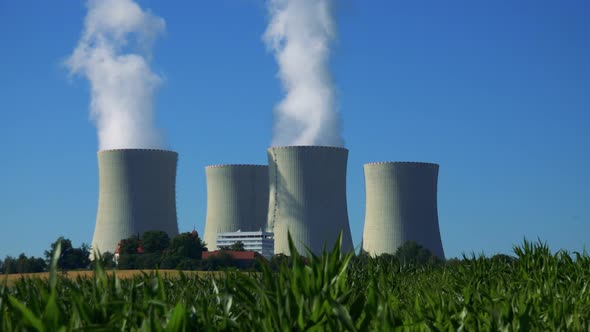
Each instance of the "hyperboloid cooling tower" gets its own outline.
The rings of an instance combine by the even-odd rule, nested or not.
[[[98,151],[99,179],[99,195],[97,219],[92,244],[92,250],[109,251],[114,252],[120,240],[152,230],[158,230],[165,231],[170,237],[178,235],[175,194],[175,184],[177,160],[177,152],[149,149],[121,149]]]
[[[439,165],[431,163],[409,162],[384,162],[365,164],[364,168],[366,188],[366,212],[363,236],[363,250],[372,255],[379,255],[384,253],[393,254],[407,241],[414,241],[426,248],[440,258],[444,258],[444,254],[439,230],[437,206],[437,184]]]
[[[343,148],[320,146],[288,146],[284,147],[275,147],[268,149],[269,171],[269,186],[270,190],[268,214],[268,230],[274,232],[275,244],[275,253],[290,254],[288,243],[288,230],[299,253],[306,254],[305,247],[310,248],[316,254],[320,254],[325,244],[330,251],[338,235],[342,230],[343,238],[342,250],[349,251],[353,248],[347,211],[346,190],[346,174],[348,150]]]
[[[207,212],[204,239],[208,246],[209,250],[215,250],[217,233],[221,232],[250,231],[265,230],[268,205],[268,166],[264,165],[217,165],[205,167],[207,186]]]

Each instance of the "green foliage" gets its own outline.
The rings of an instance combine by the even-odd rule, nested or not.
[[[276,271],[268,264],[261,264],[262,272],[249,274],[229,271],[221,275],[184,275],[163,278],[156,272],[125,279],[107,275],[101,265],[97,263],[93,278],[70,280],[56,272],[60,254],[57,248],[50,279],[22,279],[12,286],[0,285],[0,331],[88,331],[140,330],[145,331],[303,331],[574,331],[590,331],[590,257],[585,253],[550,252],[545,244],[525,241],[523,245],[513,248],[516,258],[472,256],[449,264],[403,265],[397,263],[395,257],[372,258],[365,255],[355,257],[341,253],[338,242],[331,252],[303,257],[298,254],[291,242],[292,257],[276,259]]]
[[[80,269],[88,268],[90,264],[90,253],[89,248],[86,244],[82,244],[82,246],[77,248],[73,247],[71,241],[63,237],[59,237],[55,242],[50,245],[50,250],[44,252],[47,262],[50,262],[54,256],[57,247],[61,242],[61,253],[58,259],[57,267],[63,270]]]
[[[47,265],[44,259],[35,257],[34,256],[28,257],[23,253],[22,253],[16,258],[7,255],[4,261],[0,260],[0,273],[34,273],[46,271]]]
[[[398,261],[402,266],[409,265],[414,265],[439,264],[443,262],[427,249],[417,243],[413,241],[408,241],[398,248],[393,258]]]
[[[245,247],[243,242],[239,241],[238,241],[233,244],[228,246],[222,246],[221,248],[222,250],[241,251],[245,251]]]
[[[170,240],[167,234],[161,231],[148,231],[143,234],[141,241],[134,237],[120,241],[118,264],[118,269],[152,269],[156,268],[169,269],[198,269],[202,267],[201,260],[202,252],[207,250],[204,244],[195,231],[188,233],[182,233]],[[137,251],[140,245],[144,252]]]
[[[93,268],[94,268],[96,264],[101,264],[101,266],[108,269],[116,267],[115,266],[115,262],[113,253],[107,251],[107,252],[101,254],[97,253],[97,256],[92,263]]]
[[[228,253],[222,250],[215,255],[210,257],[204,261],[203,266],[203,270],[214,271],[221,270],[221,269],[234,266],[234,263],[231,255]]]
[[[170,239],[167,233],[163,231],[146,231],[142,236],[141,240],[143,249],[145,253],[153,253],[162,252],[170,246]]]
[[[119,243],[119,254],[122,255],[128,255],[137,254],[139,246],[140,246],[140,241],[137,236],[133,236],[127,239],[122,239]]]
[[[182,233],[172,239],[172,242],[170,248],[172,254],[180,256],[185,258],[200,259],[203,251],[207,251],[205,244],[199,237],[197,232],[185,232],[187,233]]]

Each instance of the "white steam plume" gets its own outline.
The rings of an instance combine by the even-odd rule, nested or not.
[[[321,145],[342,147],[344,143],[341,134],[339,114],[336,110],[335,92],[328,64],[331,43],[335,37],[335,25],[332,13],[332,0],[268,0],[268,6],[271,17],[263,38],[268,48],[273,51],[279,66],[279,76],[287,95],[276,107],[273,139],[272,146],[291,145]]]
[[[88,10],[83,34],[75,50],[66,61],[71,73],[83,75],[89,80],[91,88],[91,116],[97,126],[100,149],[143,148],[163,148],[163,137],[154,125],[153,99],[155,91],[161,83],[161,78],[151,71],[148,61],[149,52],[156,37],[165,30],[165,20],[143,10],[132,0],[89,0],[87,4]]]

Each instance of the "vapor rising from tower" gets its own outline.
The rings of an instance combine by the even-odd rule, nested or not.
[[[71,73],[83,75],[89,80],[91,89],[91,116],[97,126],[100,149],[141,148],[164,148],[161,135],[154,125],[153,99],[155,91],[161,83],[161,78],[151,70],[148,61],[154,39],[165,30],[165,20],[143,10],[133,0],[89,0],[87,4],[88,11],[84,24],[84,30],[80,40],[74,51],[66,61]]]
[[[336,35],[331,0],[268,0],[268,7],[270,15],[270,21],[263,38],[267,46],[274,54],[279,66],[279,76],[287,95],[276,107],[273,139],[272,146],[297,145],[317,145],[343,147],[343,140],[341,135],[339,114],[336,110],[335,94],[328,64],[331,43]]]

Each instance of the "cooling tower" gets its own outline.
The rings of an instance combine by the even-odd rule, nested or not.
[[[338,235],[342,230],[343,240],[342,250],[349,251],[353,248],[347,211],[346,190],[346,173],[348,150],[343,148],[320,146],[287,146],[285,147],[275,147],[268,149],[269,171],[269,187],[268,230],[274,232],[275,244],[275,253],[290,254],[288,243],[288,233],[289,231],[299,253],[306,253],[305,247],[309,248],[314,254],[320,254],[325,244],[330,251]]]
[[[97,218],[92,244],[92,250],[109,251],[114,252],[119,241],[134,235],[140,235],[149,230],[158,230],[165,231],[171,237],[176,236],[178,232],[175,195],[175,182],[178,153],[170,151],[146,149],[121,149],[98,151],[99,181],[99,194]]]
[[[379,255],[384,253],[393,254],[407,241],[414,241],[426,248],[440,258],[444,258],[444,254],[439,230],[437,206],[437,194],[438,164],[413,162],[384,162],[365,164],[364,169],[366,188],[366,211],[363,238],[363,250],[372,255]]]
[[[268,205],[268,166],[264,165],[217,165],[205,167],[207,186],[207,210],[204,240],[208,246],[209,250],[215,250],[216,246],[217,233],[243,231],[258,231],[265,230]]]

